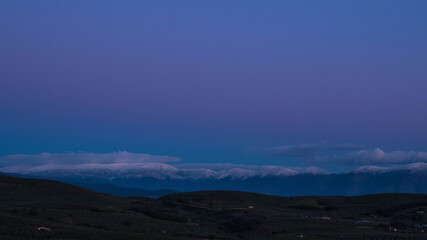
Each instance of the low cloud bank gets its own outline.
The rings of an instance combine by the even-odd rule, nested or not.
[[[43,153],[31,155],[29,154],[17,154],[0,157],[0,166],[3,167],[21,165],[31,166],[50,165],[68,165],[89,164],[96,163],[100,164],[123,163],[136,163],[159,162],[164,163],[181,161],[181,158],[170,156],[164,156],[136,153],[132,153],[125,151],[117,151],[119,152],[105,153],[89,153],[81,152],[73,153],[75,152],[59,153]]]
[[[379,148],[369,149],[358,145],[348,144],[337,144],[333,145],[327,144],[300,144],[300,145],[278,146],[280,147],[269,148],[269,152],[275,155],[285,157],[294,157],[304,162],[313,164],[324,163],[335,163],[341,165],[353,165],[358,166],[372,164],[382,165],[387,164],[404,164],[422,162],[427,162],[427,152],[413,151],[394,151],[386,152]]]
[[[373,149],[363,150],[354,152],[350,152],[342,155],[333,156],[329,159],[326,157],[320,158],[321,161],[329,161],[352,165],[380,164],[401,164],[423,162],[427,162],[427,152],[405,151],[396,151],[386,152],[378,148]]]
[[[295,145],[281,146],[270,148],[268,151],[276,155],[281,156],[288,157],[292,157],[309,158],[317,156],[321,154],[326,154],[336,152],[341,152],[359,150],[364,149],[364,147],[359,145],[349,144],[335,144],[320,143],[316,144],[303,144]]]
[[[306,144],[291,146],[283,146],[269,149],[269,152],[280,156],[297,158],[311,166],[305,167],[291,167],[272,165],[247,165],[227,163],[182,163],[180,158],[171,156],[161,156],[128,152],[124,151],[100,154],[94,153],[62,153],[58,154],[44,153],[32,155],[20,154],[0,157],[0,172],[52,177],[65,177],[69,176],[98,177],[109,179],[123,177],[131,179],[149,177],[160,179],[222,179],[226,178],[237,179],[244,179],[254,177],[267,177],[272,176],[279,177],[292,176],[300,174],[327,174],[328,172],[315,166],[320,163],[331,163],[341,165],[346,165],[359,167],[352,172],[362,172],[377,173],[402,170],[414,171],[418,170],[427,171],[427,152],[397,151],[386,152],[378,148],[372,149],[365,149],[361,146],[350,144],[337,144],[333,145],[321,143],[323,144]]]
[[[65,177],[73,175],[77,175],[90,177],[93,176],[111,178],[122,176],[129,178],[152,177],[160,179],[221,179],[225,178],[242,179],[253,177],[280,176],[289,176],[306,173],[307,174],[322,174],[327,172],[317,167],[297,168],[292,168],[280,166],[270,166],[240,165],[228,163],[220,164],[215,164],[179,163],[180,159],[175,157],[167,156],[158,156],[147,154],[141,154],[131,153],[123,151],[103,154],[87,153],[71,153],[55,154],[45,153],[33,155],[11,155],[0,158],[0,172],[44,176],[51,176]],[[169,163],[177,163],[173,166]]]

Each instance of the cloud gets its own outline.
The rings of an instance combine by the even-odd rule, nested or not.
[[[301,168],[290,168],[282,166],[271,166],[241,165],[229,163],[206,164],[188,163],[178,163],[180,159],[175,157],[167,156],[156,156],[148,154],[136,154],[123,151],[103,154],[87,153],[71,153],[55,154],[45,153],[33,155],[11,155],[0,158],[0,172],[24,174],[51,177],[59,177],[76,176],[92,177],[94,176],[109,179],[119,177],[133,178],[150,177],[161,179],[221,179],[225,178],[238,179],[244,179],[252,177],[283,176],[290,176],[300,174],[320,174],[327,173],[323,170],[315,167]],[[176,163],[175,166],[170,163]]]
[[[325,161],[329,161],[342,163],[347,165],[382,164],[401,164],[423,162],[427,162],[427,152],[405,151],[397,151],[385,152],[378,148],[374,148],[376,149],[362,150],[354,152],[350,152],[342,155],[338,155],[330,157],[324,157],[320,160]]]
[[[122,163],[135,163],[158,162],[166,163],[167,162],[178,162],[182,159],[176,157],[168,156],[163,156],[147,154],[133,153],[125,151],[117,151],[119,152],[105,153],[89,153],[79,152],[75,153],[71,152],[65,153],[43,153],[31,155],[27,154],[17,154],[0,157],[0,166],[4,167],[22,165],[29,166],[52,165],[66,165],[89,164],[97,163],[99,164]]]
[[[51,177],[69,177],[73,176],[88,177],[98,177],[108,179],[121,177],[128,178],[138,178],[151,177],[159,179],[182,179],[186,180],[203,179],[210,179],[215,180],[227,178],[236,179],[244,179],[254,177],[267,177],[271,176],[278,177],[292,176],[300,174],[328,174],[325,170],[314,166],[319,163],[332,163],[342,165],[365,166],[357,171],[380,171],[399,170],[399,166],[407,166],[403,164],[413,164],[409,166],[415,169],[420,166],[425,168],[427,160],[427,152],[403,151],[396,151],[386,152],[378,148],[370,149],[361,149],[361,146],[349,144],[304,144],[293,146],[284,146],[270,149],[274,154],[286,157],[296,157],[310,167],[290,167],[274,165],[248,165],[228,163],[182,163],[180,158],[169,156],[161,156],[137,153],[132,153],[124,151],[100,154],[94,153],[62,153],[58,154],[44,153],[32,155],[20,154],[0,157],[0,172],[23,174]]]
[[[136,178],[151,177],[159,179],[222,179],[226,178],[237,179],[244,179],[252,177],[258,177],[277,176],[275,177],[291,176],[301,174],[323,174],[327,172],[317,167],[299,168],[289,168],[281,166],[264,166],[242,165],[213,170],[209,168],[201,167],[191,167],[173,166],[169,164],[151,162],[153,163],[119,163],[101,164],[97,163],[72,165],[63,165],[51,164],[36,166],[23,166],[23,165],[0,168],[0,172],[11,173],[15,173],[39,176],[54,177],[60,177],[62,178],[72,176],[107,178],[107,179],[120,177],[131,178]],[[224,164],[228,166],[232,166],[234,164]]]
[[[319,143],[317,144],[304,144],[294,145],[282,146],[271,148],[269,148],[269,152],[275,154],[273,155],[288,157],[300,157],[305,158],[312,157],[330,152],[336,152],[345,151],[365,149],[361,146],[352,144],[335,144]]]
[[[322,143],[318,144],[305,144],[286,146],[281,146],[268,149],[274,155],[285,157],[294,157],[306,163],[316,164],[319,163],[332,163],[344,165],[390,164],[404,164],[422,162],[427,162],[427,152],[407,151],[394,151],[386,152],[379,148],[368,149],[358,145],[350,144],[329,144]]]

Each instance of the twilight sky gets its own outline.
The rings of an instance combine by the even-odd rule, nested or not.
[[[246,165],[272,165],[298,168],[313,166],[336,171],[372,164],[403,164],[427,161],[427,1],[360,0],[356,1],[159,1],[5,1],[0,2],[0,166],[10,166],[17,155],[22,163],[40,162],[40,153],[55,154],[56,163],[82,157],[100,156],[110,159],[106,154],[132,156],[179,158],[181,165],[223,163]]]

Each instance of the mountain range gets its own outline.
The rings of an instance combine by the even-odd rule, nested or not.
[[[236,190],[284,196],[319,195],[358,195],[378,193],[427,193],[427,163],[416,163],[395,167],[365,166],[349,172],[337,173],[325,173],[315,168],[298,171],[282,167],[264,167],[257,169],[232,168],[224,170],[215,170],[204,168],[183,169],[162,163],[149,163],[134,166],[111,164],[104,164],[67,168],[63,167],[35,168],[22,172],[19,176],[52,179],[74,184],[115,195],[124,196],[138,195],[143,196],[159,196],[172,193],[176,191],[182,192],[204,190]],[[160,191],[152,192],[160,189],[174,189]],[[7,172],[11,173],[10,169],[3,168]]]

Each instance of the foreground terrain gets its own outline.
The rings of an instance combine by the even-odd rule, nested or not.
[[[207,191],[171,194],[157,199],[142,197],[133,197],[125,198],[108,195],[55,181],[0,176],[0,235],[2,240],[23,239],[157,239],[403,239],[427,239],[427,194],[383,194],[348,197],[341,196],[283,197],[233,191]]]

